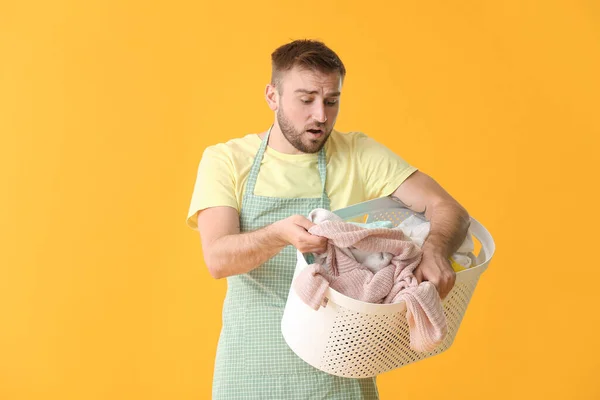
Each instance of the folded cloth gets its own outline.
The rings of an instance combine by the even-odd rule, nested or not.
[[[365,229],[326,214],[331,212],[324,210],[318,211],[312,210],[319,215],[312,214],[313,222],[320,222],[309,229],[309,233],[329,238],[326,253],[317,256],[315,262],[300,272],[294,282],[294,288],[301,300],[316,310],[323,304],[328,286],[343,294],[362,301],[374,303],[394,303],[405,301],[407,308],[406,316],[409,327],[411,348],[416,351],[431,351],[441,343],[447,334],[447,325],[440,298],[434,285],[426,281],[418,284],[413,272],[422,259],[422,251],[418,246],[407,238],[401,230],[384,228]],[[362,265],[347,251],[350,246],[362,251],[369,252],[392,253],[389,265],[374,273]]]
[[[390,253],[380,252],[364,251],[351,246],[351,247],[340,249],[343,253],[359,262],[363,266],[369,269],[371,272],[376,273],[385,267],[389,265],[393,255]],[[325,209],[318,208],[311,211],[307,218],[312,222],[319,224],[325,221],[337,221],[341,222],[344,220],[330,211]],[[375,221],[370,223],[365,223],[350,222],[348,223],[368,229],[385,228],[393,228],[392,221]],[[313,254],[315,263],[323,263],[326,258],[325,252],[321,255]]]

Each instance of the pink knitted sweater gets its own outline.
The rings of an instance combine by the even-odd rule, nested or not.
[[[294,281],[294,288],[301,299],[316,311],[324,303],[326,290],[329,286],[342,294],[355,299],[372,303],[396,303],[405,300],[407,308],[406,318],[409,326],[411,348],[416,351],[431,351],[441,343],[447,334],[447,325],[440,298],[434,285],[426,281],[418,284],[413,272],[422,259],[422,251],[418,246],[405,237],[401,230],[383,228],[367,229],[342,221],[324,221],[308,229],[310,234],[329,238],[324,262],[310,265],[303,270]],[[393,254],[390,264],[375,273],[363,266],[341,249],[351,246],[369,252],[385,252]]]

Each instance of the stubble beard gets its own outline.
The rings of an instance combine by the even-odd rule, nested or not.
[[[323,124],[318,127],[324,131],[324,137],[317,139],[309,139],[310,144],[306,144],[302,141],[302,137],[311,134],[304,131],[297,132],[290,120],[285,115],[282,108],[280,108],[277,114],[277,119],[281,132],[289,143],[298,150],[304,153],[316,153],[320,151],[327,141],[330,135],[331,131],[325,132],[325,125]]]

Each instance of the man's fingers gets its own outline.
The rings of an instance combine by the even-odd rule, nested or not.
[[[444,300],[447,295],[447,290],[444,288],[442,291],[441,288],[438,288],[438,292],[441,299],[442,300]]]
[[[420,284],[423,280],[423,276],[421,270],[418,268],[416,268],[414,272],[414,275],[417,280],[417,283]]]
[[[438,290],[441,299],[444,300],[448,295],[452,289],[454,285],[455,279],[452,277],[446,277],[446,278],[440,281],[435,283],[435,285]]]
[[[315,225],[315,224],[306,218],[300,215],[296,215],[294,219],[294,223],[308,231],[311,227]]]
[[[322,237],[314,235],[308,234],[311,237],[307,239],[309,240],[307,244],[311,246],[313,248],[312,252],[316,252],[318,253],[325,252],[325,251],[327,247],[328,240],[326,237]]]
[[[292,244],[299,250],[304,253],[308,252],[321,253],[325,252],[327,247],[328,239],[324,237],[313,235],[309,233],[299,226],[297,226],[297,231],[295,240]]]
[[[325,252],[327,249],[328,242],[328,238],[324,237],[317,237],[319,238],[319,242],[318,249],[316,252]]]
[[[446,297],[447,297],[450,292],[452,288],[450,287],[446,287],[443,292],[440,296],[443,301]]]
[[[424,281],[428,281],[433,284],[442,300],[447,296],[451,288],[449,284],[436,279],[426,279],[422,273],[419,269],[415,269],[414,274],[419,284],[420,284]]]
[[[448,295],[452,289],[455,283],[456,278],[456,274],[452,269],[451,271],[447,271],[444,275],[443,286],[441,296],[442,299],[445,299]]]
[[[447,282],[437,279],[428,279],[429,282],[434,285],[435,288],[439,295],[442,300],[446,297],[449,292],[451,288]]]

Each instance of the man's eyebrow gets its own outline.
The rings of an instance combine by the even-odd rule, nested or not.
[[[319,92],[315,90],[311,91],[310,91],[306,89],[299,89],[295,90],[295,93],[315,94],[318,94]],[[329,93],[327,97],[335,97],[340,96],[341,93],[339,91],[337,92],[333,92]]]

